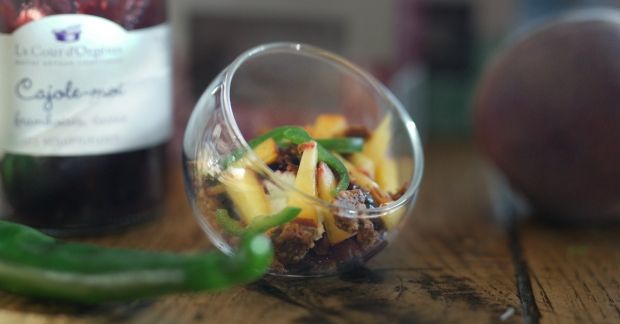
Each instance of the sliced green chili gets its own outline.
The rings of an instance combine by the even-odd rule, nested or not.
[[[237,220],[236,220],[231,217],[226,209],[217,209],[215,213],[217,223],[226,233],[237,236],[240,236],[246,233],[246,228],[244,228],[242,224]]]
[[[299,145],[314,140],[307,131],[300,127],[294,126],[279,126],[255,138],[248,142],[251,148],[255,148],[269,138],[273,138],[279,146],[286,144],[288,142]],[[321,143],[317,141],[318,151],[318,159],[325,163],[337,173],[339,177],[339,182],[336,187],[334,194],[343,190],[347,190],[350,182],[348,171],[344,164],[326,149]],[[358,145],[355,143],[348,143],[354,145]],[[355,140],[351,140],[352,142],[356,142]]]
[[[350,183],[349,176],[349,172],[345,165],[332,154],[319,144],[318,147],[318,159],[326,164],[337,173],[339,177],[339,181],[334,190],[334,195],[339,192],[344,191],[348,189]]]
[[[248,142],[249,146],[254,149],[263,142],[269,138],[273,138],[276,142],[276,143],[281,144],[283,137],[283,133],[288,130],[292,128],[298,128],[294,126],[281,126],[272,129],[269,131],[253,139]]]
[[[283,144],[284,139],[282,133],[294,126],[280,126],[282,127],[277,127],[249,141],[248,143],[251,148],[254,149],[263,142],[269,138],[273,138],[279,146],[285,145]],[[238,149],[233,152],[223,161],[223,165],[224,169],[228,168],[232,163],[236,161],[243,156],[245,151],[242,149]]]
[[[255,148],[269,138],[274,138],[279,145],[283,144],[283,140],[287,139],[292,141],[291,136],[292,135],[299,139],[306,141],[314,140],[324,146],[326,149],[340,153],[349,153],[362,151],[364,142],[364,138],[354,137],[328,138],[329,139],[314,139],[302,128],[294,126],[282,126],[273,129],[249,141],[250,148]]]
[[[282,138],[286,139],[293,143],[298,145],[301,144],[314,140],[309,134],[307,131],[299,127],[291,126],[290,125],[282,134]]]
[[[254,218],[254,219],[249,225],[245,227],[238,221],[230,217],[229,212],[225,209],[216,209],[216,219],[219,225],[227,232],[232,235],[241,236],[253,233],[261,233],[289,222],[296,218],[301,211],[301,208],[291,207],[287,207],[278,213],[267,216]]]
[[[239,250],[231,257],[218,252],[211,252],[196,254],[180,254],[105,248],[92,245],[75,243],[64,243],[28,227],[0,220],[0,289],[23,295],[55,299],[87,304],[148,297],[175,292],[213,291],[253,281],[261,277],[270,268],[273,252],[269,239],[262,235],[248,235],[244,236]]]
[[[316,139],[316,142],[320,144],[329,151],[333,151],[339,153],[348,153],[361,152],[363,148],[364,140],[363,138],[353,137],[344,137],[342,138]]]
[[[339,178],[339,182],[336,186],[335,193],[342,191],[347,190],[350,182],[348,170],[344,164],[320,144],[317,143],[318,155],[318,160],[324,162],[338,174]],[[313,140],[305,130],[299,127],[291,127],[282,133],[283,137],[298,145]]]

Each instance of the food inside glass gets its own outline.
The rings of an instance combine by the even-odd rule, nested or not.
[[[421,147],[415,126],[394,97],[372,77],[335,55],[306,45],[273,44],[251,50],[231,65],[209,87],[196,107],[185,134],[184,155],[187,190],[197,218],[213,243],[223,251],[232,253],[243,235],[249,232],[265,232],[270,238],[276,251],[270,273],[291,276],[307,276],[331,274],[359,266],[382,250],[399,229],[417,194],[423,167]]]

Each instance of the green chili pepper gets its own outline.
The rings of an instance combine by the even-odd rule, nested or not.
[[[244,236],[239,250],[231,257],[218,252],[210,252],[198,254],[180,254],[105,248],[86,244],[64,243],[28,227],[0,220],[0,289],[24,295],[62,300],[86,304],[149,297],[167,293],[178,292],[213,291],[256,280],[264,274],[271,264],[273,252],[269,239],[262,235],[250,235]]]
[[[260,233],[265,232],[270,229],[292,221],[301,212],[301,208],[291,207],[286,207],[281,212],[267,216],[254,218],[252,222],[244,228],[240,222],[230,217],[229,212],[225,209],[216,209],[216,219],[219,225],[228,233],[237,236],[241,236],[253,233]]]
[[[249,141],[248,143],[251,148],[254,149],[259,145],[269,138],[273,138],[279,146],[285,145],[283,134],[284,132],[294,126],[280,126],[282,127],[277,127]],[[224,170],[233,163],[244,155],[244,149],[237,149],[226,158],[223,162]]]
[[[255,148],[260,144],[269,138],[274,138],[278,144],[282,144],[283,140],[289,140],[294,142],[290,137],[292,135],[302,139],[306,142],[312,140],[314,140],[325,147],[326,149],[340,153],[345,153],[360,152],[363,148],[364,141],[363,138],[355,137],[347,137],[323,139],[314,139],[302,128],[294,126],[282,126],[273,129],[249,141],[250,147]]]
[[[317,143],[318,156],[318,160],[324,162],[338,174],[339,178],[339,182],[336,186],[334,194],[348,189],[349,183],[349,175],[348,170],[343,163],[320,144]],[[291,127],[285,130],[282,134],[283,137],[298,145],[313,140],[310,136],[304,129],[297,127]]]
[[[299,128],[294,126],[281,126],[272,129],[269,131],[253,139],[248,142],[249,146],[254,149],[263,142],[269,138],[272,138],[280,145],[284,137],[283,136],[284,132],[292,128]]]
[[[339,153],[346,153],[361,152],[363,148],[364,140],[363,138],[353,137],[346,137],[342,138],[316,139],[316,142],[322,145],[325,149]]]
[[[257,137],[249,142],[250,147],[254,149],[263,142],[269,138],[273,138],[279,145],[283,145],[287,141],[299,145],[314,140],[303,128],[295,126],[281,126],[273,129],[268,132]],[[348,171],[344,164],[326,149],[321,143],[317,142],[318,150],[318,159],[325,163],[337,173],[339,177],[339,182],[336,187],[334,194],[344,190],[347,190],[350,182]]]
[[[319,144],[318,147],[318,159],[326,164],[331,168],[337,173],[339,177],[339,181],[334,190],[334,195],[339,192],[344,191],[348,189],[350,183],[349,176],[349,172],[345,165],[333,155],[327,151],[324,147]]]

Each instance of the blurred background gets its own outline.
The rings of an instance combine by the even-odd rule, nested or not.
[[[169,2],[173,27],[177,74],[176,118],[177,122],[175,144],[179,143],[185,123],[197,98],[213,78],[240,53],[249,48],[265,42],[282,41],[302,42],[318,46],[340,54],[366,68],[391,88],[407,108],[420,129],[424,140],[446,140],[469,141],[472,127],[470,105],[479,73],[494,51],[516,31],[529,23],[557,13],[579,7],[596,6],[620,6],[619,2],[610,0],[403,0],[325,0],[303,1],[277,0],[186,0]]]

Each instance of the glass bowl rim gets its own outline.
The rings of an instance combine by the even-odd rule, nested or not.
[[[285,42],[278,42],[259,45],[246,51],[237,57],[224,71],[222,86],[221,104],[224,114],[224,118],[244,152],[248,152],[249,160],[252,167],[259,171],[279,187],[296,193],[315,204],[331,210],[337,209],[340,216],[371,218],[387,215],[409,203],[418,191],[421,183],[424,167],[424,161],[422,143],[416,126],[407,113],[402,105],[389,90],[370,74],[341,56],[308,44]],[[331,203],[304,193],[276,177],[274,172],[258,157],[250,147],[240,130],[234,116],[230,95],[231,85],[237,71],[246,61],[256,57],[278,53],[284,53],[304,56],[325,61],[340,66],[369,86],[392,107],[396,115],[404,124],[408,134],[413,154],[414,168],[406,191],[399,199],[383,206],[366,209],[356,209],[340,207]]]

